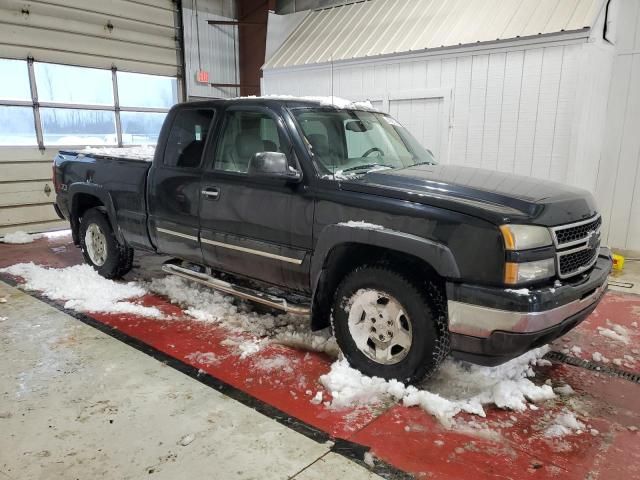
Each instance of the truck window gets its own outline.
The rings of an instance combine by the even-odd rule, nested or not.
[[[164,165],[173,167],[192,168],[197,168],[200,164],[202,155],[211,123],[214,116],[214,110],[206,109],[186,109],[179,112],[176,116],[172,125],[167,141],[164,157]]]
[[[223,133],[217,149],[214,168],[218,170],[247,173],[249,162],[255,153],[268,151],[275,152],[280,152],[282,143],[276,121],[270,116],[263,112],[239,111],[229,111],[227,115]]]

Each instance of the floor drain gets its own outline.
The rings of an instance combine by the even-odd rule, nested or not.
[[[555,351],[550,351],[543,357],[548,360],[553,360],[589,370],[605,374],[610,376],[624,379],[636,383],[640,384],[640,374],[636,374],[612,367],[596,363],[571,356]]]

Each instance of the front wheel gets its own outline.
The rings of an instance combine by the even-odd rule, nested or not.
[[[344,355],[352,366],[367,375],[399,380],[408,383],[415,382],[434,372],[449,352],[449,334],[446,323],[446,311],[441,290],[434,284],[419,284],[403,274],[384,266],[365,266],[357,269],[346,276],[337,289],[334,303],[332,319],[336,339]]]
[[[99,208],[92,208],[85,212],[80,220],[79,233],[80,245],[85,261],[95,269],[102,276],[106,278],[119,278],[131,270],[133,263],[133,249],[118,242],[106,214]]]

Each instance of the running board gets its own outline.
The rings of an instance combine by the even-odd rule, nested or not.
[[[290,313],[298,315],[310,315],[311,311],[308,305],[289,304],[285,299],[271,295],[255,290],[229,283],[206,274],[198,272],[182,267],[170,262],[166,262],[162,267],[163,271],[186,279],[194,281],[218,291],[229,294],[242,299],[247,300]]]

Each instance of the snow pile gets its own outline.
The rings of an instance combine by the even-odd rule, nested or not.
[[[3,242],[7,244],[24,244],[31,243],[35,240],[41,238],[42,235],[36,234],[30,234],[23,231],[18,231],[14,232],[5,234],[4,239],[3,237]]]
[[[573,388],[568,384],[565,384],[554,388],[553,391],[557,394],[563,396],[570,396],[575,394],[575,392]]]
[[[534,376],[532,366],[548,351],[548,347],[542,347],[497,367],[483,367],[448,358],[443,363],[433,377],[418,387],[405,385],[395,380],[386,381],[376,377],[371,378],[350,367],[345,359],[339,360],[333,364],[329,373],[320,377],[320,381],[333,397],[331,406],[335,408],[357,405],[373,405],[400,399],[405,406],[418,406],[433,415],[446,425],[451,425],[454,417],[461,411],[485,417],[484,405],[493,404],[500,408],[518,411],[526,410],[528,402],[538,402],[556,397],[550,385],[536,385],[528,378]]]
[[[24,278],[24,288],[31,290],[39,290],[47,297],[54,300],[66,300],[64,307],[75,311],[129,314],[158,318],[162,317],[161,311],[154,307],[147,307],[126,300],[138,298],[146,294],[146,290],[134,283],[122,284],[103,278],[90,265],[78,265],[60,269],[43,267],[30,263],[23,263],[0,269],[0,272]]]
[[[610,360],[599,352],[598,353],[597,351],[592,354],[592,360],[595,362],[605,363],[609,363]]]
[[[544,433],[545,437],[552,438],[561,437],[573,433],[581,434],[585,427],[583,423],[576,419],[575,415],[571,412],[565,411],[557,416],[554,421],[554,423],[547,428]]]
[[[220,361],[217,357],[213,352],[204,352],[196,351],[186,356],[186,359],[197,364],[209,366],[217,364]]]
[[[615,324],[611,324],[611,329],[608,328],[598,327],[597,328],[598,333],[603,336],[618,342],[628,345],[630,342],[628,331],[623,327],[619,325]]]
[[[77,153],[88,154],[92,154],[110,157],[122,158],[148,161],[152,161],[155,153],[155,145],[141,145],[143,146],[127,147],[86,147],[82,150],[78,150]]]
[[[254,361],[254,366],[258,369],[265,372],[282,371],[289,374],[294,373],[294,367],[292,359],[288,356],[279,354],[272,357],[260,358],[255,362]]]
[[[265,339],[260,342],[262,346],[266,341],[313,351],[324,352],[334,357],[338,356],[338,347],[328,328],[318,332],[311,332],[308,318],[289,314],[275,316],[253,312],[244,305],[236,305],[233,298],[175,276],[153,279],[148,286],[149,290],[167,297],[174,303],[184,308],[186,314],[200,321],[216,323],[238,334],[250,334],[255,338]],[[245,357],[259,351],[249,344],[241,348],[241,342],[235,342]]]

